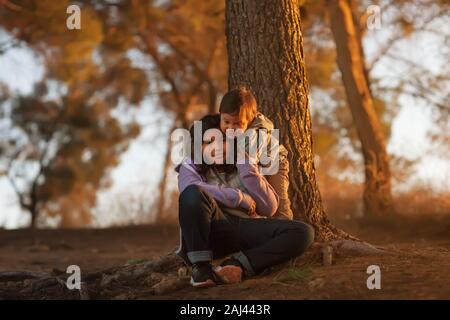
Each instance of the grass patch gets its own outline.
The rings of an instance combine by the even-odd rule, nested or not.
[[[294,281],[303,281],[309,277],[312,273],[312,269],[310,266],[306,266],[294,267],[296,266],[288,268],[288,269],[283,271],[274,278],[274,281],[277,282],[286,283]]]
[[[127,264],[130,265],[135,265],[143,263],[149,261],[149,259],[147,258],[138,258],[134,259],[131,259],[127,261]]]

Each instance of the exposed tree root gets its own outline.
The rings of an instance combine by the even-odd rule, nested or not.
[[[0,299],[79,299],[83,300],[107,298],[115,298],[119,296],[123,299],[134,298],[143,291],[148,295],[155,295],[166,294],[183,288],[189,285],[189,277],[182,261],[179,257],[172,253],[165,256],[137,264],[131,264],[110,268],[85,275],[81,274],[81,289],[68,290],[66,283],[68,275],[57,270],[52,273],[46,273],[22,271],[6,271],[0,272]],[[128,294],[118,294],[124,292]]]
[[[351,255],[389,255],[393,253],[381,247],[377,247],[373,245],[366,242],[361,241],[347,240],[335,240],[327,243],[332,247],[334,251],[340,254]]]
[[[36,279],[44,277],[48,275],[47,273],[36,272],[24,271],[2,271],[4,272],[0,272],[0,281],[19,281],[27,279],[34,278]]]
[[[315,242],[310,250],[309,255],[315,257],[315,261],[320,260],[324,266],[329,266],[333,264],[333,260],[337,257],[350,256],[368,256],[391,255],[395,253],[389,251],[381,247],[377,247],[369,243],[358,240],[357,241],[353,240],[343,239],[345,240],[334,240],[326,242]]]

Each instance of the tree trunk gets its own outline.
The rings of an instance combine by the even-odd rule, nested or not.
[[[280,131],[280,139],[289,152],[290,172],[290,196],[295,219],[307,222],[314,226],[316,231],[316,240],[328,240],[351,237],[349,235],[333,226],[324,211],[316,179],[312,143],[311,121],[308,98],[308,86],[306,78],[301,34],[299,2],[290,0],[226,0],[226,26],[229,68],[229,88],[244,85],[250,88],[256,96],[260,110],[271,119]]]
[[[162,176],[160,182],[158,186],[158,191],[159,195],[157,199],[158,199],[158,203],[155,220],[156,222],[160,222],[164,219],[165,196],[168,174],[170,167],[170,158],[172,147],[171,134],[174,128],[173,126],[168,135],[166,153],[164,159],[162,171]]]
[[[171,138],[172,132],[177,128],[181,127],[187,129],[188,127],[188,121],[186,117],[186,113],[179,112],[169,132],[167,140],[167,147],[162,169],[163,173],[160,182],[158,186],[158,194],[159,192],[155,221],[158,222],[162,221],[164,219],[165,197],[167,182],[169,171],[171,167],[171,153],[173,145]]]
[[[216,100],[217,102],[217,91],[214,85],[211,80],[208,80],[207,84],[208,86],[208,92],[209,96],[208,103],[208,113],[211,114],[217,113]]]
[[[348,102],[350,107],[357,132],[361,143],[365,166],[364,207],[366,215],[379,216],[392,210],[392,204],[390,178],[389,160],[386,150],[384,136],[376,113],[374,109],[373,101],[370,91],[361,46],[350,5],[346,0],[328,1],[332,31],[336,43],[337,57],[337,62],[341,72]]]
[[[30,212],[31,216],[31,220],[30,224],[29,229],[36,229],[37,227],[37,218],[38,214],[36,210],[34,209],[33,208]]]
[[[37,220],[39,213],[37,195],[37,181],[38,177],[37,177],[34,183],[33,183],[29,197],[30,197],[29,202],[31,203],[27,204],[24,204],[23,200],[21,200],[21,206],[29,212],[31,216],[31,220],[30,222],[29,229],[33,230],[37,228]]]

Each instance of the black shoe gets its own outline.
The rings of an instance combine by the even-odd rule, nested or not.
[[[194,288],[205,288],[215,286],[219,281],[219,280],[213,271],[210,262],[201,262],[199,263],[193,264],[192,269],[192,274],[190,282]]]

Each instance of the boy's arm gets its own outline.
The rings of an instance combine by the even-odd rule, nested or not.
[[[279,198],[271,185],[267,181],[260,173],[257,166],[246,161],[248,163],[241,164],[237,164],[236,166],[240,175],[242,182],[255,202],[256,204],[256,210],[257,214],[269,217],[273,215],[276,211],[278,207],[279,203]]]
[[[258,164],[264,167],[273,164],[274,161],[277,161],[277,156],[280,151],[281,146],[278,139],[278,132],[270,131],[265,128],[253,128],[251,127],[237,139],[237,150],[244,150],[248,153],[252,154],[257,162],[261,162]]]
[[[227,207],[234,208],[240,207],[249,211],[253,208],[255,202],[250,195],[247,194],[238,189],[213,185],[207,183],[203,181],[199,173],[195,172],[194,168],[188,168],[184,166],[181,166],[179,172],[178,180],[178,184],[179,192],[183,192],[184,189],[190,185],[196,185],[200,187],[210,194],[213,198],[221,203]]]
[[[273,122],[260,112],[258,112],[250,125],[248,129],[253,130],[254,134],[252,134],[248,142],[245,143],[247,148],[253,144],[256,145],[257,151],[257,158],[259,159],[261,152],[262,148],[268,146],[271,140],[271,136],[274,129]],[[262,134],[258,133],[261,131],[264,133]]]

